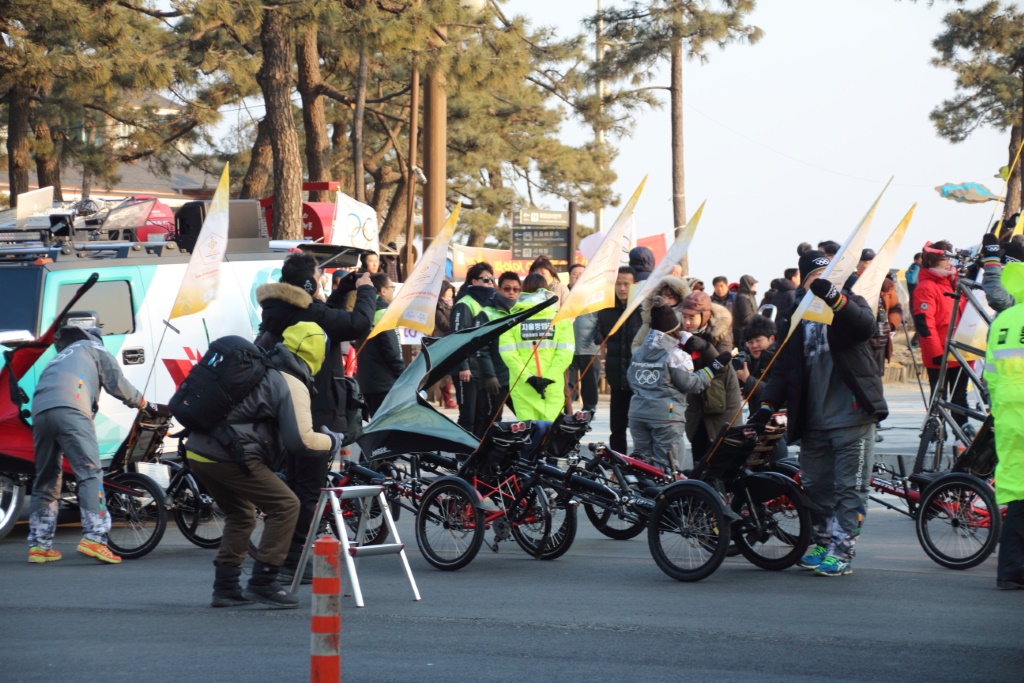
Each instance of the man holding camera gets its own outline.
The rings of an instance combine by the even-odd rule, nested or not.
[[[787,438],[790,444],[799,441],[802,483],[812,503],[812,545],[797,565],[821,576],[840,576],[852,573],[852,558],[865,513],[876,424],[889,414],[869,341],[876,331],[875,316],[862,296],[840,291],[833,283],[819,278],[830,259],[822,252],[811,250],[802,255],[799,262],[802,284],[797,297],[819,296],[831,309],[834,317],[830,325],[805,320],[796,322],[791,338],[780,350],[759,407],[751,413],[750,424],[765,426],[777,408],[787,407],[788,414]],[[779,323],[779,337],[785,340],[792,322],[787,314]]]

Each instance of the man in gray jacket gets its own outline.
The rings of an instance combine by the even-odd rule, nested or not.
[[[651,309],[651,331],[632,358],[627,375],[633,393],[629,411],[629,426],[634,445],[634,451],[650,458],[658,465],[666,469],[684,469],[687,464],[683,462],[684,436],[684,416],[688,394],[698,394],[707,388],[714,374],[725,370],[731,358],[731,352],[723,352],[707,367],[695,372],[690,355],[680,347],[681,320],[677,312],[670,306],[656,306]]]
[[[116,564],[122,560],[106,546],[111,520],[105,505],[99,449],[93,420],[101,388],[131,407],[142,408],[146,404],[142,394],[125,379],[115,359],[103,346],[98,328],[85,329],[73,326],[63,326],[54,335],[54,344],[58,353],[43,370],[34,393],[32,415],[36,471],[29,522],[29,563],[42,563],[61,560],[61,553],[52,548],[56,526],[62,475],[61,456],[66,457],[75,473],[83,532],[77,551],[104,563]]]

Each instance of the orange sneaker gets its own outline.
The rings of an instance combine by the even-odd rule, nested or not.
[[[39,546],[31,546],[29,552],[28,563],[44,563],[57,561],[63,558],[59,551],[51,549],[46,549]]]
[[[77,552],[93,558],[103,563],[116,564],[121,562],[121,557],[113,553],[108,546],[102,543],[92,541],[83,538],[77,546]]]

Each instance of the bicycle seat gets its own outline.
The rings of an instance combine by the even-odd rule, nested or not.
[[[934,482],[937,478],[947,473],[944,472],[922,472],[911,474],[908,479],[911,483],[915,485],[921,490],[925,489]]]

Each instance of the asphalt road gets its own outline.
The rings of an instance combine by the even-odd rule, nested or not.
[[[779,681],[1021,681],[1024,673],[1024,591],[996,591],[994,557],[975,569],[952,572],[933,563],[919,547],[911,520],[876,506],[870,511],[851,576],[824,579],[795,569],[772,573],[755,568],[739,557],[727,559],[717,573],[700,583],[678,583],[663,575],[651,559],[645,535],[626,542],[608,540],[593,530],[580,510],[580,533],[568,554],[552,562],[534,560],[509,541],[495,554],[485,548],[472,564],[456,573],[431,569],[416,549],[411,516],[403,513],[399,525],[423,599],[416,603],[394,556],[362,559],[360,567],[366,608],[357,609],[350,597],[343,599],[343,679],[350,681],[640,681],[652,680]],[[274,611],[255,606],[216,610],[209,608],[213,552],[192,547],[172,526],[151,556],[108,567],[74,553],[79,531],[72,526],[61,529],[56,547],[66,553],[61,563],[28,565],[24,524],[0,543],[0,682],[29,681],[308,681],[310,593],[303,586],[299,610]]]

